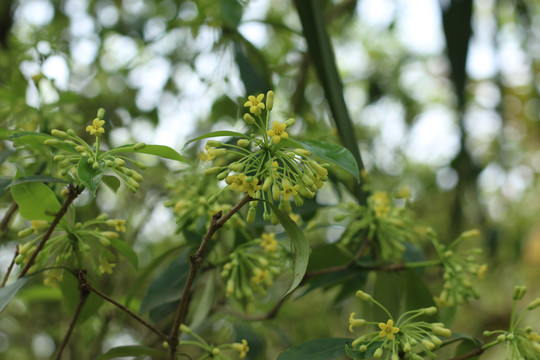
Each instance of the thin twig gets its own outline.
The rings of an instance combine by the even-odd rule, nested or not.
[[[11,219],[18,207],[18,204],[14,201],[13,201],[0,223],[0,241],[1,241],[6,231],[8,226]]]
[[[79,301],[71,322],[67,332],[64,337],[59,347],[55,360],[60,360],[62,354],[64,349],[67,344],[74,329],[76,322],[85,303],[90,293],[87,288],[83,286],[79,282]]]
[[[96,294],[111,303],[125,312],[160,337],[162,340],[167,341],[167,336],[158,329],[124,306],[115,300],[111,298],[94,287],[87,279],[84,271],[78,270],[78,277],[80,286],[88,291]]]
[[[237,212],[246,204],[253,199],[250,195],[245,195],[228,213],[222,216],[222,212],[221,211],[213,216],[209,227],[196,253],[190,256],[190,269],[180,300],[168,340],[169,346],[169,359],[174,360],[179,340],[178,339],[180,335],[180,326],[184,321],[188,310],[190,297],[192,286],[196,278],[199,269],[204,260],[207,248],[214,233],[219,229]]]
[[[68,210],[71,204],[79,195],[84,189],[84,187],[79,187],[69,183],[68,188],[68,193],[66,198],[61,208],[56,215],[51,224],[38,245],[36,249],[24,267],[19,275],[19,279],[25,276],[29,269],[33,264],[36,258],[39,253],[43,248],[46,242],[52,234],[55,228]]]
[[[12,270],[15,263],[15,260],[19,254],[19,250],[17,246],[15,253],[3,279],[1,284],[0,287],[1,288],[5,286]]]
[[[483,346],[476,348],[467,353],[461,355],[457,357],[448,360],[464,360],[473,357],[481,355],[484,351]]]

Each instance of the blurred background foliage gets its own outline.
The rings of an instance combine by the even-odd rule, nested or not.
[[[3,128],[49,132],[53,128],[83,129],[100,106],[107,110],[106,138],[111,146],[142,141],[166,144],[180,151],[186,139],[212,130],[241,129],[241,97],[274,89],[277,112],[297,118],[296,136],[317,139],[339,138],[352,152],[355,144],[376,189],[395,193],[405,186],[411,190],[411,205],[420,224],[433,226],[442,242],[448,242],[464,230],[477,227],[482,233],[481,245],[490,268],[486,281],[476,286],[484,297],[459,310],[455,325],[458,331],[479,335],[483,329],[507,324],[513,285],[524,283],[538,294],[540,269],[540,160],[539,131],[540,9],[538,1],[510,0],[430,0],[410,2],[402,0],[283,1],[215,0],[180,1],[164,0],[3,0],[0,5],[0,122]],[[95,201],[89,197],[78,199],[79,214],[109,213],[111,217],[126,218],[132,227],[125,238],[138,252],[143,267],[178,243],[172,210],[162,206],[176,186],[178,166],[145,158],[149,167],[140,192],[112,198],[103,190]],[[273,358],[287,346],[318,337],[344,336],[350,302],[333,302],[334,290],[285,304],[277,318],[266,322],[243,322],[230,316],[252,348],[251,358]],[[0,318],[0,355],[12,359],[46,358],[61,338],[71,313],[70,306],[61,306],[61,292],[38,285],[25,290]],[[135,322],[107,306],[97,306],[100,316],[88,316],[70,344],[70,353],[92,358],[107,347],[144,340],[145,334]],[[138,307],[147,285],[159,270],[143,278],[125,264],[120,264],[112,277],[100,280],[99,288]],[[14,214],[9,229],[3,224],[0,260],[4,272],[16,245],[15,237],[24,222]],[[30,166],[21,153],[16,164],[7,161],[16,151],[4,142],[0,154],[2,182],[9,181],[19,167]],[[340,230],[320,230],[313,239],[321,243],[335,241]],[[215,339],[230,334],[220,315],[213,317]],[[335,204],[338,200],[331,189],[317,198],[319,204]],[[6,215],[13,199],[4,191],[0,206]],[[183,152],[196,156],[198,149],[192,145]],[[441,284],[434,280],[430,285],[435,294]],[[261,308],[272,307],[270,298]]]

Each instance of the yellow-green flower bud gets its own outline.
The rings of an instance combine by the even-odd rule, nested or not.
[[[100,167],[98,162],[94,162],[92,165],[93,170],[96,170],[100,168],[98,167]]]
[[[256,208],[254,207],[250,207],[248,211],[247,217],[246,220],[247,223],[253,223],[255,221],[256,213]]]
[[[255,120],[249,113],[245,113],[247,114],[244,114],[243,118],[246,123],[251,124],[255,124]]]
[[[215,356],[219,355],[220,354],[220,350],[217,348],[213,348],[212,351],[212,355]]]
[[[433,307],[430,307],[422,309],[423,313],[423,314],[428,315],[433,315],[437,313],[437,308],[435,306],[431,306]]]
[[[219,148],[214,150],[214,155],[215,153],[216,157],[218,156],[222,156],[227,154],[228,152],[228,150],[223,148]]]
[[[466,239],[467,238],[477,237],[481,234],[480,233],[477,229],[473,229],[462,233],[460,236],[460,238]]]
[[[334,221],[338,222],[341,221],[342,221],[348,217],[348,215],[344,214],[339,214],[333,217]]]
[[[434,325],[433,324],[432,329],[433,333],[436,335],[446,337],[450,337],[451,335],[451,330],[440,326]]]
[[[108,215],[104,213],[103,213],[99,215],[96,219],[100,221],[103,221],[108,219]],[[110,220],[113,221],[114,224],[114,220]],[[108,221],[107,224],[108,226]]]
[[[87,159],[87,163],[91,165],[94,164],[95,160],[95,159],[91,157]]]
[[[59,162],[59,161],[63,161],[66,157],[65,155],[55,155],[53,158],[53,160]]]
[[[320,165],[320,164],[313,160],[309,160],[309,164],[316,173],[321,177],[327,176],[328,175],[328,171]]]
[[[513,333],[509,333],[511,334],[506,335],[506,340],[507,340],[511,341],[515,339],[515,335]]]
[[[307,174],[303,174],[301,178],[302,178],[302,180],[307,187],[308,185],[308,187],[313,185],[314,183],[313,181]]]
[[[110,240],[113,240],[118,238],[118,233],[111,231],[105,231],[101,233],[104,237]]]
[[[14,263],[18,265],[19,265],[23,263],[25,258],[25,255],[21,254],[20,254],[15,258]]]
[[[228,175],[230,171],[231,170],[226,170],[222,172],[217,175],[217,179],[220,180],[221,180],[225,179]]]
[[[373,358],[378,359],[380,359],[382,357],[383,353],[383,349],[379,347],[380,348],[377,348],[373,355]]]
[[[31,266],[28,270],[27,274],[32,274],[36,272],[38,270],[39,266],[38,264],[35,264]]]
[[[268,176],[264,181],[261,189],[265,192],[269,190],[271,187],[273,183],[273,178],[270,176]]]
[[[274,201],[278,201],[279,200],[281,195],[280,192],[279,185],[276,183],[274,183],[272,187],[272,196]]]
[[[498,336],[497,339],[498,342],[501,343],[505,341],[506,341],[506,335],[504,334],[502,334]]]
[[[311,156],[311,152],[307,150],[299,148],[298,148],[294,150],[296,153],[302,156],[307,157]]]
[[[218,173],[223,169],[220,167],[212,167],[205,170],[204,174],[208,176],[217,174]]]
[[[51,135],[61,138],[67,138],[68,136],[68,134],[66,132],[58,130],[59,129],[52,129],[51,131]]]
[[[244,164],[242,163],[235,162],[229,165],[229,169],[236,172],[241,172],[243,170],[244,166]]]
[[[99,240],[102,246],[106,247],[110,246],[111,243],[110,240],[104,237],[99,237]]]
[[[219,147],[223,145],[220,141],[212,140],[208,140],[206,144],[207,146],[212,147]]]
[[[291,204],[289,200],[284,200],[282,204],[283,204],[283,210],[288,214],[290,214],[292,211]]]
[[[298,192],[302,197],[306,198],[310,198],[310,199],[314,197],[315,195],[315,193],[306,188],[301,185],[300,184],[298,191]]]
[[[44,141],[44,144],[48,146],[54,146],[60,144],[60,141],[56,139],[48,139]]]
[[[528,310],[532,310],[538,307],[539,305],[540,307],[540,298],[537,298],[531,302],[528,306],[527,308]]]
[[[391,357],[391,360],[399,360],[399,355],[398,355],[394,353],[393,353]]]
[[[187,334],[191,334],[193,333],[191,329],[187,326],[185,324],[181,324],[179,330],[180,328],[180,331]]]
[[[407,353],[408,351],[409,353],[411,349],[411,345],[408,341],[407,344],[406,342],[403,348],[403,351]]]
[[[432,335],[430,337],[431,342],[437,347],[440,347],[442,345],[442,341],[437,337]]]
[[[279,220],[277,216],[274,211],[271,211],[271,224],[276,225],[279,223]]]
[[[134,165],[137,167],[142,170],[146,169],[146,165],[144,163],[137,161],[136,162],[135,160]]]
[[[362,345],[359,347],[359,351],[361,352],[365,352],[367,351],[367,347],[366,345]]]
[[[246,139],[241,139],[237,141],[237,145],[241,147],[245,147],[249,146],[250,142],[250,140]]]
[[[372,299],[371,295],[368,294],[360,290],[358,290],[355,295],[358,298],[365,301],[368,301]]]
[[[295,120],[294,118],[290,118],[286,121],[285,122],[286,126],[289,127],[293,126],[295,124]]]
[[[432,350],[435,348],[435,344],[428,340],[424,339],[422,339],[421,342],[422,345],[427,349],[431,351]]]
[[[118,166],[123,166],[125,165],[125,161],[123,159],[119,158],[115,158],[114,160],[114,164]]]
[[[18,232],[18,237],[22,238],[28,236],[33,233],[34,229],[30,228],[28,228],[23,230],[22,230]]]
[[[266,99],[266,107],[267,111],[271,111],[273,109],[274,95],[273,91],[271,90],[267,92]]]
[[[526,287],[524,286],[515,286],[513,295],[513,299],[516,300],[521,300],[525,294],[526,292]]]
[[[302,206],[304,202],[302,198],[299,194],[295,194],[293,197],[294,201],[296,206],[300,207]]]
[[[102,120],[105,114],[105,109],[103,108],[99,108],[97,112],[97,118],[100,118],[98,119]]]
[[[134,150],[136,151],[144,149],[146,147],[146,143],[142,142],[135,144],[133,147]]]
[[[131,176],[133,176],[131,177],[137,181],[137,182],[141,182],[143,179],[142,175],[141,175],[138,173],[134,171],[133,171]]]

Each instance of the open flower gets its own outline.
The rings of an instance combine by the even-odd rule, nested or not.
[[[92,125],[87,126],[86,131],[90,133],[92,135],[94,135],[98,137],[105,132],[105,131],[102,126],[104,125],[105,121],[98,118],[96,118],[95,120],[94,118]]]
[[[256,97],[252,95],[249,96],[247,101],[244,104],[245,107],[249,107],[249,111],[253,114],[256,115],[260,115],[263,108],[264,109],[265,109],[265,105],[262,101],[264,98],[264,94],[261,94]]]
[[[248,340],[242,339],[242,343],[236,343],[232,344],[232,348],[240,352],[239,357],[240,359],[245,358],[248,351],[249,351],[249,347],[247,341]]]
[[[281,141],[282,138],[288,138],[288,134],[285,130],[287,126],[285,123],[281,124],[277,121],[276,120],[273,124],[272,129],[268,130],[267,134],[270,138],[271,136],[274,143],[277,144]]]
[[[398,333],[399,332],[399,328],[397,327],[393,327],[394,323],[392,319],[389,319],[386,324],[382,323],[378,323],[380,324],[378,325],[381,330],[379,333],[379,337],[384,338],[382,337],[386,337],[390,340],[394,340],[394,334]]]
[[[283,195],[283,200],[288,201],[291,196],[293,196],[297,195],[297,190],[299,189],[299,185],[297,184],[293,186],[292,187],[290,183],[288,180],[284,179],[282,182],[283,188],[284,189],[279,192]]]
[[[278,243],[276,239],[275,238],[275,234],[273,233],[264,233],[261,235],[262,239],[260,246],[263,247],[266,252],[272,252],[276,251],[278,247]]]

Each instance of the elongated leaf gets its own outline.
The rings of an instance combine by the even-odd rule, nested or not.
[[[53,146],[74,153],[78,153],[73,146],[68,144],[53,136],[48,134],[36,132],[23,131],[14,133],[9,136],[9,140],[12,140],[15,146],[26,145],[36,146],[37,145],[43,145],[44,141],[48,139],[54,139],[59,140],[59,143]]]
[[[360,173],[356,162],[351,152],[342,146],[337,144],[313,140],[305,140],[301,141],[289,139],[286,139],[285,145],[290,144],[303,148],[311,152],[315,156],[336,166],[346,171],[355,177],[358,182],[360,181]]]
[[[129,245],[125,242],[119,239],[113,239],[109,241],[111,241],[111,245],[130,262],[130,263],[136,270],[138,267],[138,259],[137,255],[130,245]]]
[[[139,345],[131,345],[129,346],[123,346],[117,347],[110,349],[105,353],[98,357],[97,360],[104,360],[124,357],[133,356],[141,356],[143,355],[155,357],[167,357],[168,353],[164,351],[158,350],[143,346]]]
[[[241,3],[237,0],[220,0],[220,7],[222,19],[225,25],[231,28],[236,28],[239,24],[241,20],[243,12],[243,7]]]
[[[79,281],[72,272],[64,270],[62,280],[59,287],[63,295],[64,305],[66,306],[68,313],[73,314],[79,303],[80,299]],[[104,299],[94,293],[90,293],[81,310],[77,323],[81,324],[92,316],[97,314],[99,309],[104,302]]]
[[[208,138],[217,137],[227,136],[238,137],[249,139],[249,136],[248,136],[244,134],[232,131],[214,131],[195,138],[189,140],[185,143],[184,148],[188,146],[190,144],[196,141]]]
[[[178,152],[171,148],[167,146],[163,145],[152,145],[148,144],[144,147],[135,151],[133,143],[128,145],[123,145],[110,150],[109,153],[133,152],[154,155],[164,158],[179,161],[179,162],[190,163],[185,157],[181,156]]]
[[[176,260],[171,263],[168,268],[151,283],[141,303],[139,312],[142,314],[147,312],[163,304],[177,300],[180,298],[182,291],[188,275],[190,266],[187,255],[187,252],[183,252],[178,256]]]
[[[30,277],[22,277],[11,284],[4,287],[0,289],[0,312],[4,310],[4,309],[21,288],[27,283]]]
[[[293,282],[284,297],[289,294],[299,286],[305,274],[309,259],[309,253],[310,249],[308,241],[304,234],[296,224],[290,217],[269,202],[267,202],[274,212],[288,235],[296,251],[294,263],[294,277]]]
[[[325,338],[309,341],[290,348],[281,353],[276,360],[331,360],[346,355],[345,345],[349,342],[353,342],[353,339],[343,338]]]
[[[6,188],[9,188],[18,184],[25,183],[35,182],[44,183],[68,183],[68,181],[61,179],[49,176],[37,175],[31,175],[33,176],[28,176],[19,178],[12,181]]]
[[[403,297],[404,287],[404,275],[400,272],[378,272],[375,283],[374,292],[374,297],[391,313],[394,318],[398,317],[401,311],[401,301]],[[388,316],[384,311],[377,306],[374,306],[373,312],[375,321],[384,321]]]
[[[114,192],[116,192],[120,186],[120,181],[117,177],[109,175],[104,175],[102,179],[102,182]]]
[[[415,269],[407,269],[405,272],[405,311],[435,306],[432,295],[421,277]],[[426,315],[418,319],[430,322],[436,322],[438,318],[437,314],[433,315]]]
[[[204,320],[208,318],[208,315],[211,309],[214,302],[214,297],[216,285],[217,272],[213,271],[210,275],[209,273],[206,281],[202,280],[200,282],[205,283],[205,287],[203,293],[196,303],[197,303],[196,309],[192,317],[192,321],[190,325],[193,328],[195,328],[202,324]]]
[[[456,347],[455,356],[456,357],[466,354],[474,350],[479,348],[482,344],[483,343],[479,340],[475,338],[469,337],[467,337],[463,339],[460,344]],[[479,358],[479,356],[472,356],[474,357],[470,357],[467,359],[475,360]]]
[[[30,182],[32,183],[22,183],[11,187],[11,192],[14,199],[17,203],[19,207],[19,211],[22,217],[28,220],[45,220],[49,221],[53,219],[54,215],[49,215],[57,212],[60,210],[61,206],[52,190],[42,183]]]
[[[94,169],[92,165],[88,163],[88,158],[82,157],[78,164],[78,175],[79,179],[83,185],[87,188],[95,195],[96,191],[98,187],[102,177],[105,169],[105,164],[100,162],[98,169]]]

